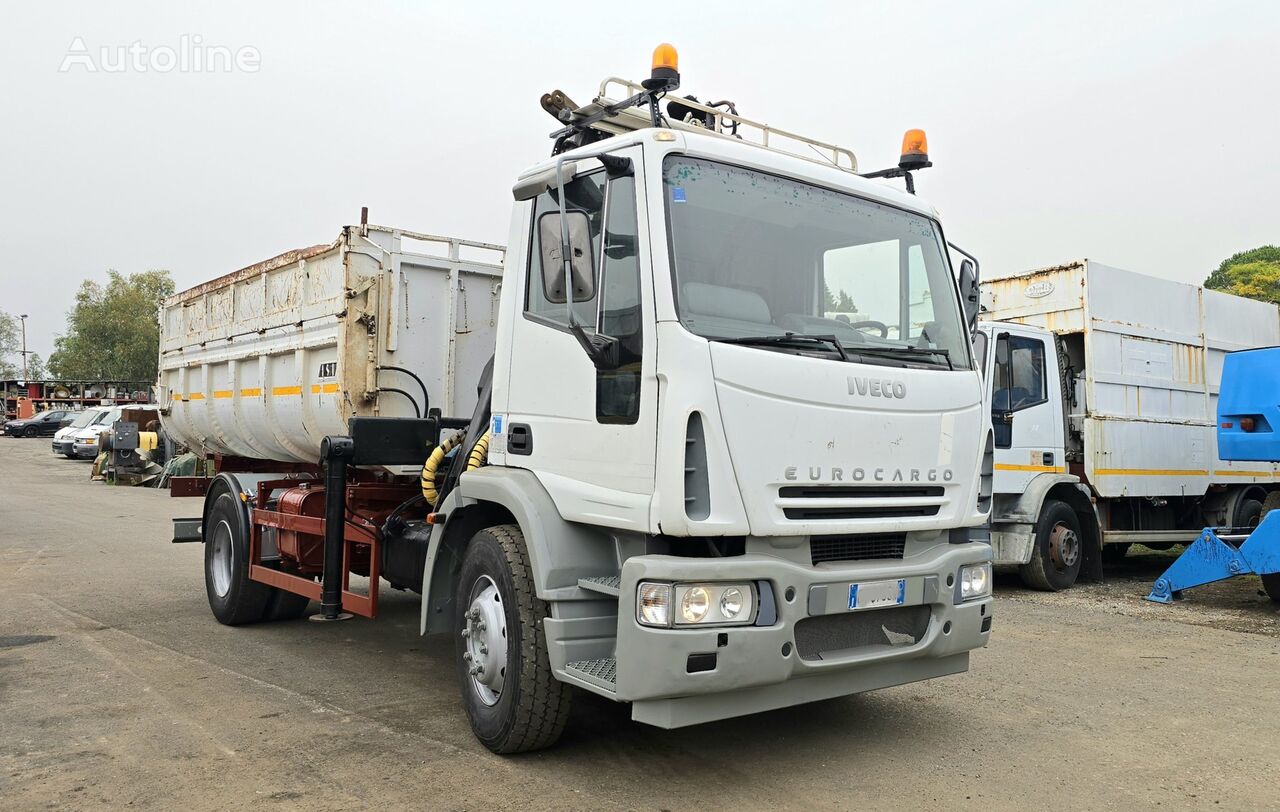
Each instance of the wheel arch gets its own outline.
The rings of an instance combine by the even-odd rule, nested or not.
[[[525,539],[537,597],[549,601],[577,599],[580,595],[578,578],[615,572],[620,568],[614,545],[604,530],[565,521],[534,472],[525,469],[491,466],[462,474],[457,485],[436,511],[447,516],[439,542],[430,542],[424,574],[420,630],[422,634],[448,630],[454,584],[467,543],[476,532],[487,527],[510,523],[518,525]]]
[[[1102,547],[1101,526],[1092,500],[1085,486],[1079,483],[1057,482],[1047,489],[1043,498],[1043,503],[1052,500],[1064,503],[1075,512],[1079,521],[1083,538],[1084,556],[1080,574],[1092,580],[1102,580],[1102,564],[1101,551]]]
[[[1229,526],[1234,523],[1234,517],[1241,502],[1251,497],[1263,503],[1273,489],[1259,483],[1249,483],[1244,485],[1232,486],[1217,494],[1210,494],[1205,498],[1201,511],[1205,525],[1218,527]]]

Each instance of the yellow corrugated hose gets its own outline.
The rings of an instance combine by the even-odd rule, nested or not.
[[[436,486],[436,478],[439,467],[444,458],[465,438],[465,432],[460,431],[449,438],[435,448],[424,464],[421,475],[421,486],[424,499],[434,507],[439,496]],[[491,432],[487,431],[475,444],[468,456],[466,471],[472,471],[486,463]]]

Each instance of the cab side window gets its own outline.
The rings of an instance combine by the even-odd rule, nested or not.
[[[1045,350],[1043,342],[1033,338],[1006,334],[999,336],[996,347],[996,360],[993,387],[992,411],[998,413],[1011,413],[1047,402],[1047,387],[1045,377]]]
[[[621,364],[618,369],[600,371],[597,375],[597,421],[603,423],[635,424],[639,416],[642,349],[641,295],[635,177],[620,177],[609,182],[601,276],[598,331],[619,340]]]

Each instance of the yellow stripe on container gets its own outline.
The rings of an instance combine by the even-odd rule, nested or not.
[[[1036,472],[1059,473],[1066,473],[1066,467],[1050,466],[1012,464],[998,463],[994,465],[995,470],[1010,471]]]
[[[1209,472],[1205,470],[1150,469],[1095,469],[1092,473],[1096,476],[1208,476]]]
[[[320,393],[330,394],[338,392],[340,387],[335,382],[322,385],[318,384],[312,385],[311,390],[312,394],[322,394]]]
[[[213,393],[213,397],[216,399],[227,399],[232,398],[234,393],[233,390],[215,390]]]
[[[186,400],[190,401],[201,400],[205,399],[205,395],[200,392],[193,392],[188,394]]]
[[[241,397],[260,397],[262,393],[262,388],[241,388],[240,393]]]
[[[1214,476],[1258,477],[1269,478],[1273,475],[1271,471],[1246,471],[1220,470],[1212,472]]]
[[[298,386],[285,386],[283,387],[275,387],[271,390],[273,396],[277,396],[302,395],[302,387]]]

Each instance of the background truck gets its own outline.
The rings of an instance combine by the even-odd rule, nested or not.
[[[975,339],[975,351],[985,369],[995,442],[992,542],[996,564],[1016,564],[1026,585],[1052,591],[1070,586],[1082,571],[1099,577],[1103,561],[1122,557],[1133,542],[1160,549],[1193,542],[1203,527],[1256,525],[1265,499],[1277,485],[1277,464],[1220,459],[1217,449],[1215,416],[1224,355],[1230,351],[1280,344],[1280,319],[1276,306],[1082,260],[982,283],[983,319]]]
[[[322,621],[377,613],[380,581],[421,592],[421,631],[454,637],[463,701],[476,737],[497,753],[529,750],[555,742],[566,722],[571,686],[630,704],[634,720],[675,727],[961,672],[991,632],[990,551],[983,529],[990,503],[990,433],[967,325],[977,310],[976,269],[964,261],[956,281],[935,212],[915,198],[866,178],[902,176],[929,164],[922,132],[909,133],[899,166],[860,176],[852,151],[754,123],[720,106],[658,99],[679,84],[672,49],[663,46],[644,84],[608,80],[590,105],[575,105],[557,90],[542,101],[559,123],[552,156],[518,178],[507,249],[362,224],[346,228],[335,242],[276,257],[174,296],[164,306],[159,380],[166,428],[177,440],[215,456],[220,473],[208,486],[201,517],[176,522],[174,539],[204,542],[206,593],[216,619],[231,625],[299,617],[318,599]],[[889,291],[903,303],[886,322],[853,322],[837,303]],[[929,319],[915,322],[917,299],[929,300]]]

